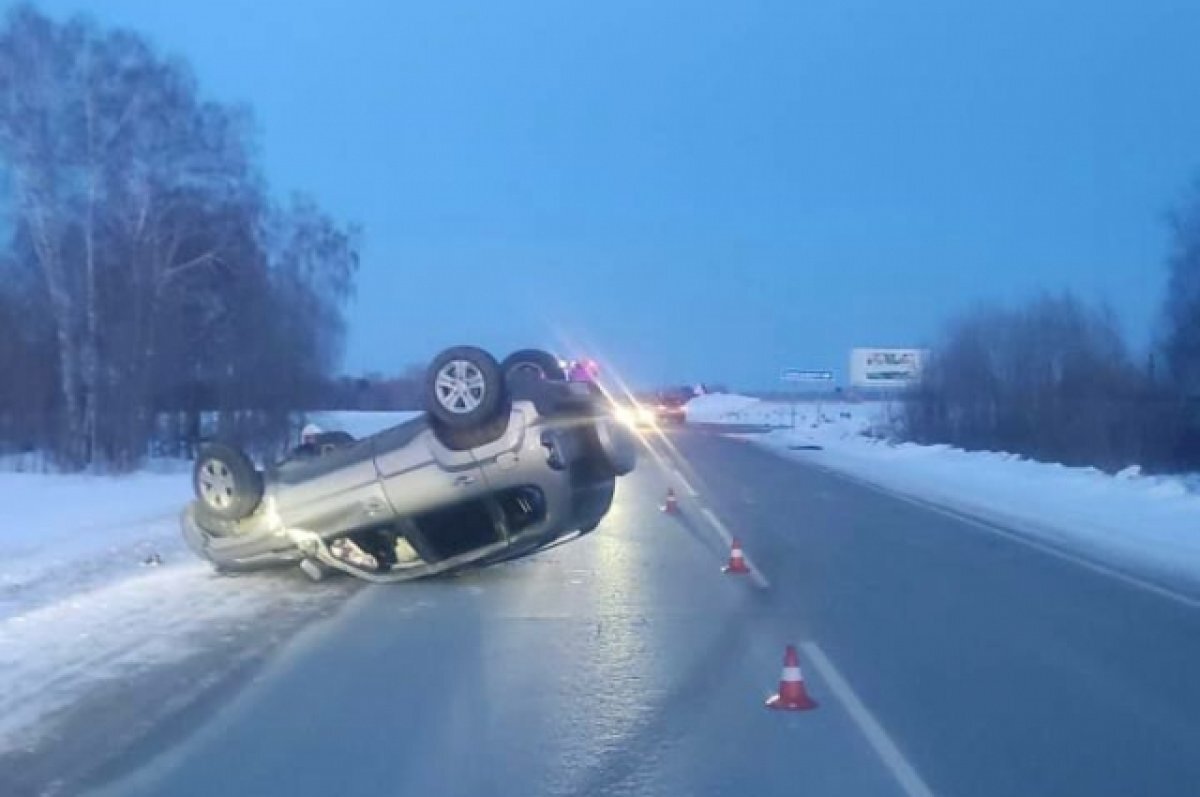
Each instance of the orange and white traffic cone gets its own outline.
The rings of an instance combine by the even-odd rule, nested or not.
[[[788,644],[786,649],[783,669],[778,693],[767,700],[766,707],[781,710],[793,710],[797,711],[814,709],[818,704],[808,695],[799,666],[798,654],[794,645]]]
[[[728,564],[723,568],[723,572],[731,574],[748,574],[751,572],[746,563],[741,545],[738,539],[734,538],[731,544],[730,558]]]
[[[673,488],[668,488],[665,499],[665,503],[661,507],[661,511],[668,514],[676,514],[678,511],[678,502]]]

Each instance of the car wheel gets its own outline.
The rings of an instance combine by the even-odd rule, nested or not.
[[[505,412],[498,415],[495,419],[480,426],[462,429],[451,428],[435,425],[434,432],[441,443],[451,450],[458,451],[466,451],[486,445],[501,438],[507,430],[510,419],[507,407]]]
[[[447,349],[435,357],[428,369],[425,380],[425,401],[427,412],[448,429],[467,429],[484,425],[493,420],[505,408],[506,392],[500,366],[490,354],[476,347],[461,346]]]
[[[566,375],[557,357],[543,350],[530,349],[516,351],[506,357],[501,365],[501,370],[510,385],[521,379],[531,379],[565,381]]]
[[[263,495],[263,484],[261,475],[247,455],[236,447],[222,444],[210,444],[201,449],[193,471],[193,483],[195,494],[202,509],[209,515],[224,520],[240,520],[250,515],[258,507]]]

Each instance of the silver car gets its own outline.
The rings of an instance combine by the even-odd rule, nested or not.
[[[435,357],[425,376],[425,414],[360,441],[339,433],[319,442],[316,448],[260,472],[241,450],[216,443],[200,451],[194,471],[196,498],[182,513],[183,536],[194,551],[224,572],[298,563],[313,579],[338,570],[375,582],[401,581],[520,557],[589,532],[597,526],[612,504],[616,478],[633,471],[637,446],[629,433],[606,412],[593,384],[565,381],[558,360],[545,352],[525,349],[498,363],[488,353],[473,347],[454,347]]]

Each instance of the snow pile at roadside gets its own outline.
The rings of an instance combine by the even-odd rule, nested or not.
[[[0,517],[0,542],[5,554],[0,560],[0,621],[19,610],[109,582],[138,575],[142,560],[156,552],[175,551],[191,562],[192,558],[179,537],[177,516],[192,496],[189,462],[171,460],[149,462],[144,472],[110,477],[85,474],[22,473],[0,472],[0,497],[6,510]],[[328,430],[345,430],[357,437],[364,437],[414,417],[414,412],[338,412],[313,415],[314,420]]]
[[[860,432],[873,428],[883,429],[889,425],[888,417],[899,413],[899,406],[881,402],[818,401],[806,398],[793,404],[787,402],[767,401],[736,394],[714,394],[694,398],[686,405],[688,422],[700,423],[791,428],[794,423],[797,428],[808,428],[815,424],[838,424],[841,431],[849,429]],[[849,415],[850,424],[845,423]]]
[[[314,585],[291,570],[232,578],[220,577],[188,550],[180,535],[178,515],[192,497],[190,462],[153,462],[142,472],[117,477],[0,472],[0,543],[5,553],[0,559],[0,751],[36,741],[32,728],[69,709],[90,692],[107,683],[187,659],[204,646],[236,643],[246,656],[262,648],[288,616],[299,619],[345,591],[346,584]],[[361,438],[413,417],[417,413],[323,413],[314,419],[329,430],[341,429]],[[163,564],[147,564],[157,556]]]
[[[758,423],[758,421],[744,420],[765,403],[754,398],[733,394],[709,394],[696,397],[688,401],[686,407],[687,421],[701,423]]]
[[[0,544],[6,553],[0,560],[0,621],[20,610],[137,573],[144,558],[176,544],[178,537],[177,514],[191,496],[190,477],[185,473],[140,473],[119,477],[80,475],[0,473],[0,495],[6,509],[0,517]]]
[[[189,474],[144,472],[124,476],[0,473],[0,495],[7,510],[0,519],[0,542],[6,553],[0,560],[0,750],[33,743],[35,737],[30,728],[42,719],[67,708],[90,687],[116,678],[127,678],[150,666],[186,658],[199,627],[239,613],[251,614],[263,596],[216,586],[211,569],[194,558],[180,539],[177,516],[191,494]],[[145,564],[155,554],[164,565]]]
[[[399,424],[421,414],[420,412],[401,411],[393,412],[348,411],[311,413],[308,420],[316,424],[326,431],[345,431],[357,438],[363,438]]]
[[[1127,571],[1134,571],[1174,585],[1200,587],[1200,498],[1187,477],[1147,476],[1134,467],[1113,476],[1095,469],[1032,461],[1005,452],[969,452],[942,445],[897,444],[862,434],[884,423],[887,408],[879,404],[827,404],[818,418],[815,405],[800,404],[796,429],[780,429],[744,438],[783,454],[854,476],[891,490],[992,519],[1009,527]],[[759,402],[756,411],[763,418],[788,406]]]
[[[190,556],[180,544],[163,546],[164,566],[129,565],[122,576],[89,588],[72,590],[59,599],[38,602],[0,617],[0,752],[34,748],[53,727],[53,723],[98,690],[111,689],[113,684],[136,682],[156,669],[181,663],[213,646],[229,649],[219,666],[176,688],[170,698],[185,705],[192,691],[207,688],[204,678],[216,678],[237,667],[238,661],[262,654],[287,629],[296,625],[298,616],[317,612],[347,584],[314,585],[292,571],[257,574],[236,579],[218,576],[209,566]]]

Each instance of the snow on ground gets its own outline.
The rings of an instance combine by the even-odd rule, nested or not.
[[[692,422],[725,423],[769,423],[773,421],[764,420],[768,415],[774,420],[774,410],[783,409],[754,398],[733,394],[709,394],[693,398],[686,405],[687,419]]]
[[[6,552],[0,560],[0,752],[36,745],[47,720],[68,711],[76,701],[114,681],[144,676],[151,669],[184,661],[215,639],[205,632],[238,633],[255,616],[294,610],[298,602],[317,600],[308,583],[286,583],[275,577],[222,578],[191,554],[180,537],[177,515],[191,496],[189,473],[139,473],[121,477],[0,473],[0,497],[7,508],[0,520],[0,541]],[[162,558],[162,566],[143,564],[153,553]],[[243,647],[250,653],[255,643],[251,638]]]
[[[257,647],[282,613],[321,608],[331,590],[276,574],[265,574],[234,579],[219,577],[206,565],[174,550],[163,567],[143,568],[125,577],[14,613],[0,620],[0,753],[35,747],[49,729],[46,720],[62,716],[92,691],[118,681],[143,678],[154,669],[182,663],[209,646],[237,640],[229,659],[262,653]],[[186,702],[188,688],[181,684],[174,697]],[[211,670],[205,676],[220,676]]]
[[[943,445],[929,446],[890,442],[880,435],[899,406],[880,403],[826,403],[819,406],[806,402],[797,405],[797,428],[776,428],[762,435],[746,435],[746,439],[788,456],[852,475],[886,488],[996,520],[1012,528],[1127,571],[1133,571],[1176,586],[1200,587],[1200,495],[1188,477],[1144,476],[1135,466],[1113,476],[1095,469],[1032,461],[1005,452],[969,452]],[[791,406],[737,396],[705,397],[689,402],[689,417],[717,424],[784,426],[790,421]]]
[[[399,424],[421,414],[417,412],[389,412],[346,411],[342,412],[312,413],[308,419],[328,431],[345,431],[357,438],[365,437]]]
[[[0,542],[5,554],[0,559],[0,753],[16,744],[30,745],[30,729],[41,720],[64,711],[91,690],[107,682],[185,660],[213,639],[251,626],[254,617],[291,616],[315,609],[337,591],[276,574],[221,578],[187,549],[179,534],[178,515],[191,497],[190,462],[155,462],[142,472],[116,477],[38,473],[0,472]],[[342,429],[360,438],[413,417],[416,413],[322,413],[314,419],[328,429]],[[144,564],[155,553],[164,561],[161,566]]]
[[[186,473],[144,473],[115,477],[84,475],[0,473],[0,494],[5,510],[0,516],[0,542],[5,552],[0,562],[0,622],[19,612],[76,592],[139,573],[143,559],[178,542],[177,514],[190,497],[190,479]]]

